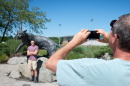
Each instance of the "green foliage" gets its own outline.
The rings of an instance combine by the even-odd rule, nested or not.
[[[0,43],[0,55],[7,53],[7,49],[8,45],[5,43]]]
[[[15,53],[15,49],[16,50],[18,46],[21,42],[20,40],[10,39],[6,41],[8,42],[6,43],[0,43],[0,61],[4,61],[8,59],[6,58],[11,56]],[[20,52],[24,55],[26,55],[27,51],[27,46],[23,46],[19,51]]]
[[[5,61],[8,60],[8,56],[6,55],[7,51],[7,49],[8,45],[4,43],[0,43],[0,63]]]
[[[10,56],[15,53],[15,51],[21,42],[21,40],[20,40],[11,39],[7,41],[8,46],[9,44],[8,49],[8,55]],[[19,51],[20,52],[23,54],[26,54],[27,50],[27,46],[23,46]]]
[[[83,49],[80,47],[75,47],[77,48],[73,49],[67,57],[66,59],[68,60],[75,59],[84,58],[85,56],[84,57]]]
[[[29,3],[32,0],[1,0],[0,3],[0,31],[2,35],[3,33],[3,37],[4,39],[5,32],[7,32],[6,34],[10,33],[9,32],[13,33],[13,29],[16,29],[20,27],[20,24],[24,24],[25,26],[29,26],[31,30],[32,28],[32,30],[37,33],[41,33],[44,32],[40,30],[45,29],[46,29],[45,24],[45,23],[50,22],[50,19],[47,19],[46,16],[46,12],[38,11],[41,9],[37,7],[34,7],[30,8]],[[3,39],[1,40],[3,41]],[[16,28],[13,28],[14,27]]]
[[[105,54],[107,51],[111,56],[112,54],[112,52],[110,48],[108,47],[110,46],[81,46],[77,47],[71,51],[69,55],[68,55],[66,59],[69,60],[73,59],[86,58],[84,57],[93,58],[98,58]],[[0,62],[5,61],[13,54],[14,54],[15,51],[18,46],[21,42],[20,40],[10,39],[6,41],[8,42],[6,43],[0,43]],[[47,55],[47,51],[45,50],[43,50],[39,49],[38,56],[42,56]],[[27,46],[25,46],[21,48],[19,52],[21,52],[21,53],[26,55],[27,51]],[[112,56],[111,58],[113,58]]]
[[[47,51],[45,50],[43,50],[39,49],[38,56],[42,56],[47,55]]]
[[[107,51],[111,56],[112,54],[112,52],[110,48],[108,47],[110,46],[85,46],[83,47],[77,47],[73,50],[71,51],[69,55],[68,55],[66,59],[68,60],[75,59],[83,58],[87,57],[88,58],[98,58],[105,54]],[[112,56],[111,59],[113,58]]]
[[[6,54],[2,54],[1,56],[0,54],[0,63],[1,63],[8,60],[8,56]]]
[[[49,38],[58,44],[59,44],[59,38],[57,37],[49,37]]]
[[[49,37],[49,38],[58,44],[59,44],[59,38],[57,37]],[[60,44],[62,44],[63,40],[64,39],[60,38]]]
[[[4,37],[3,41],[5,42],[10,39],[14,39],[13,38],[12,36],[8,37]],[[0,41],[2,38],[3,37],[0,37]]]
[[[6,42],[8,43],[0,43],[0,55],[5,54],[8,56],[10,56],[15,53],[15,49],[16,50],[18,46],[21,42],[20,40],[11,39]],[[20,50],[19,52],[23,53],[21,54],[26,54],[27,50],[27,46],[23,46]]]
[[[73,52],[83,54],[84,53],[82,48],[80,47],[75,47],[77,48],[73,49]]]
[[[107,52],[111,55],[112,55],[112,51],[111,50],[109,47],[110,46],[87,46],[89,47],[85,47],[87,48],[84,52],[85,57],[92,58],[96,58],[100,57],[106,53]]]

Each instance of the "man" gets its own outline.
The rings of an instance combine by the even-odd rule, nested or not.
[[[77,33],[71,41],[65,46],[53,54],[50,58],[46,64],[46,67],[51,70],[51,71],[56,72],[57,77],[57,81],[60,86],[130,86],[130,14],[127,14],[122,16],[116,21],[112,21],[111,26],[111,30],[110,34],[109,34],[103,30],[97,29],[96,32],[102,34],[104,38],[102,39],[98,39],[97,41],[105,43],[109,43],[109,45],[114,55],[113,60],[106,61],[101,59],[96,59],[88,58],[72,60],[64,60],[66,57],[70,52],[73,49],[77,46],[87,41],[86,39],[90,33],[89,30],[83,29],[78,33]]]
[[[27,54],[29,56],[28,65],[28,69],[31,70],[31,75],[32,77],[30,81],[34,81],[36,84],[38,82],[37,75],[37,56],[38,50],[38,46],[36,45],[35,44],[34,40],[31,40],[31,46],[28,47]],[[35,76],[35,82],[34,79],[34,74]]]

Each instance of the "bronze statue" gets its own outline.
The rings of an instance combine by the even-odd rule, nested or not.
[[[46,37],[42,36],[38,36],[34,35],[31,33],[26,33],[27,30],[23,31],[17,32],[17,38],[22,40],[22,43],[17,47],[16,52],[17,54],[18,50],[19,50],[25,45],[30,46],[30,41],[33,40],[34,40],[36,45],[39,46],[39,49],[43,49],[47,50],[48,54],[48,56],[50,56],[56,51],[57,47],[61,47],[59,45],[52,40]]]

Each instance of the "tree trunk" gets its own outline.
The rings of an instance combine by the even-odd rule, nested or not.
[[[1,43],[4,39],[5,34],[9,24],[10,22],[11,24],[12,20],[10,21],[11,12],[10,14],[9,12],[9,16],[8,21],[3,34],[1,41]]]
[[[5,39],[4,38],[7,28],[9,24],[9,20],[6,26],[2,37],[1,42]]]

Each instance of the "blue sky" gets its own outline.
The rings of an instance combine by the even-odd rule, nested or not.
[[[47,23],[44,25],[48,28],[43,30],[42,29],[43,33],[42,36],[51,37],[56,37],[63,36],[74,35],[82,29],[84,28],[87,29],[91,30],[98,29],[103,29],[109,33],[111,28],[110,25],[111,20],[116,19],[118,19],[118,17],[125,14],[130,13],[130,0],[32,0],[30,3],[30,7],[31,7],[35,6],[40,8],[40,11],[46,12],[46,17],[52,21]],[[92,17],[93,21],[89,21]],[[23,29],[28,29],[24,27]],[[61,24],[61,26],[58,25]],[[36,35],[38,35],[37,33]],[[28,31],[29,33],[29,30]]]

